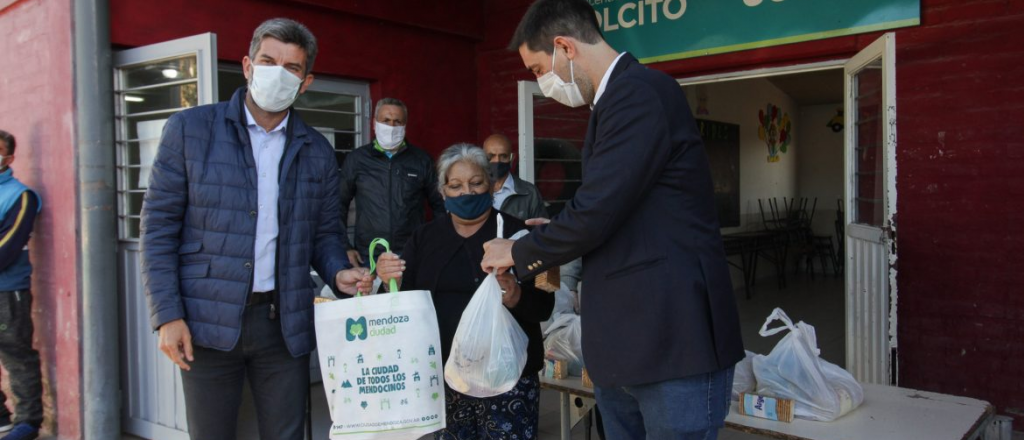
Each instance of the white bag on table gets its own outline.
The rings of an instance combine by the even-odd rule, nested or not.
[[[853,410],[862,403],[864,395],[862,386],[845,370],[820,358],[814,327],[801,321],[794,325],[790,319],[780,308],[775,308],[760,330],[760,336],[770,336],[785,330],[790,330],[767,356],[759,355],[755,356],[752,363],[757,385],[757,394],[791,399],[795,401],[794,417],[820,421],[832,421]],[[769,323],[780,320],[784,326],[768,330]]]
[[[754,376],[752,361],[756,354],[745,349],[745,357],[734,366],[734,379],[731,398],[734,401],[738,401],[741,393],[753,393],[756,389],[756,380]]]
[[[344,439],[362,440],[377,439],[412,440],[445,428],[445,402],[441,363],[440,336],[435,309],[429,291],[394,292],[398,288],[392,280],[392,293],[357,297],[318,304],[314,307],[316,334],[324,387],[333,424],[329,431],[331,440]]]
[[[581,342],[581,327],[579,314],[562,314],[556,318],[544,333],[545,358],[568,362],[569,374],[573,376],[582,376],[582,371],[584,367]]]
[[[512,390],[520,379],[527,360],[528,337],[502,302],[502,290],[493,273],[488,275],[479,287],[463,312],[453,340],[448,360],[444,367],[444,379],[452,389],[466,395],[480,398],[496,396]],[[499,213],[498,220],[498,238],[502,236],[503,222]]]

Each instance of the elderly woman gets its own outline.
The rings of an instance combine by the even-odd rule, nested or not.
[[[497,236],[497,211],[492,208],[491,182],[488,175],[488,160],[482,148],[467,144],[457,144],[446,149],[438,159],[439,189],[444,198],[448,215],[434,220],[416,230],[404,248],[401,258],[389,253],[380,256],[377,266],[378,276],[387,283],[392,277],[400,282],[402,290],[431,290],[439,322],[443,360],[447,362],[454,336],[463,312],[478,287],[487,275],[481,268],[483,244]],[[528,337],[528,359],[520,380],[510,392],[489,398],[476,398],[456,392],[446,386],[446,429],[435,433],[435,439],[538,439],[539,384],[538,373],[543,367],[543,340],[539,323],[549,318],[554,304],[554,297],[533,287],[532,282],[519,284],[513,275],[506,273],[497,277],[504,293],[502,301]],[[503,213],[504,237],[509,237],[526,227],[523,221]],[[367,278],[359,285],[362,291],[369,291],[369,282]]]

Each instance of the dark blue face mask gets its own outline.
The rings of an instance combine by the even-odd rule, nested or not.
[[[462,219],[469,220],[475,219],[483,215],[492,205],[493,201],[493,195],[489,192],[478,194],[468,194],[456,197],[449,197],[445,199],[445,207],[447,211]]]

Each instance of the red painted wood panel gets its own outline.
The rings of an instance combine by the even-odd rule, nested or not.
[[[475,45],[479,39],[467,36],[475,31],[461,24],[442,25],[437,19],[429,19],[426,24],[411,22],[415,16],[434,17],[438,15],[432,4],[403,2],[404,10],[396,11],[384,4],[376,5],[309,0],[302,2],[255,2],[240,0],[209,2],[197,0],[170,0],[158,2],[142,2],[130,0],[111,0],[111,36],[114,46],[135,47],[206,32],[215,32],[218,37],[218,56],[222,62],[239,63],[247,53],[253,30],[265,19],[281,16],[295,19],[308,26],[317,37],[320,48],[313,73],[370,82],[373,101],[385,96],[400,98],[409,106],[408,140],[435,154],[455,142],[476,141],[477,123],[476,103],[478,74],[475,62]],[[471,1],[464,0],[449,19],[471,23],[482,21],[483,9]],[[174,25],[167,25],[168,16],[175,16]],[[389,21],[379,17],[385,14],[393,18]]]
[[[4,63],[0,86],[0,127],[17,137],[16,161],[12,166],[16,177],[39,193],[43,202],[29,246],[34,269],[32,291],[34,297],[33,316],[35,327],[34,345],[40,352],[42,359],[44,403],[46,417],[45,428],[63,438],[79,438],[81,431],[81,387],[78,248],[77,199],[71,42],[72,2],[68,0],[22,0],[0,11],[0,29],[4,30],[0,43],[0,52],[12,62]]]

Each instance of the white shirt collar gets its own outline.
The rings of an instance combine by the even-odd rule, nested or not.
[[[248,106],[243,103],[243,107],[245,112],[247,122],[247,126],[251,127],[254,126],[262,128],[255,120],[253,116],[248,108]],[[277,132],[275,131],[283,130],[287,125],[290,115],[290,109],[285,117],[274,129],[269,131],[268,133]]]
[[[615,58],[608,68],[604,74],[597,90],[595,94],[594,102],[591,107],[595,106],[605,90],[608,82],[613,71],[617,63],[626,52],[622,52]]]
[[[515,193],[513,178],[511,172],[507,176],[502,186],[499,190],[499,192],[507,190],[512,193]]]

